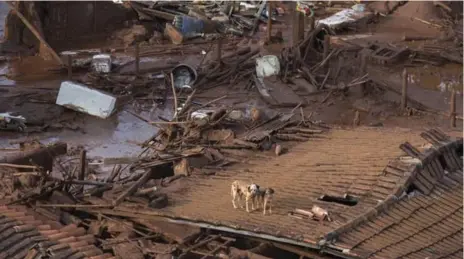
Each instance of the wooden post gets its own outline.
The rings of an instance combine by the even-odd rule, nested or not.
[[[298,30],[298,41],[300,41],[304,39],[305,35],[305,26],[306,28],[305,21],[305,15],[303,13],[299,12],[298,19],[298,24],[299,22]]]
[[[268,15],[267,30],[267,40],[270,44],[271,40],[272,34],[272,18],[271,20],[272,14],[272,1],[269,1],[268,4],[268,8],[267,6],[268,11]]]
[[[221,63],[222,49],[222,37],[219,37],[217,47],[217,60],[219,64]]]
[[[408,74],[406,68],[403,70],[402,77],[402,90],[401,105],[401,109],[405,110],[407,106],[407,97],[408,79]]]
[[[135,72],[138,77],[139,74],[139,58],[140,60],[139,53],[139,43],[136,43],[135,46]]]
[[[315,17],[313,16],[309,18],[309,27],[308,25],[309,32],[312,32],[315,28]]]
[[[330,52],[330,35],[326,34],[324,35],[323,50],[323,59],[326,59],[328,56]]]
[[[252,30],[250,32],[249,36],[251,37],[253,36],[255,32],[258,27],[260,19],[260,17],[267,3],[266,4],[266,0],[262,2],[258,10],[258,11],[255,16],[255,20],[254,21]]]
[[[456,127],[456,91],[453,89],[451,93],[450,108],[450,125],[452,128]]]
[[[81,150],[80,155],[80,166],[78,174],[78,180],[83,180],[85,179],[86,165],[86,150]],[[78,188],[78,192],[82,193],[84,189],[84,186],[79,186]],[[69,184],[68,187],[69,189]]]
[[[68,76],[68,80],[71,80],[72,78],[72,55],[67,55],[67,62]]]
[[[80,168],[78,178],[78,180],[83,180],[85,179],[86,163],[86,150],[81,150],[80,155]]]
[[[367,55],[363,54],[361,54],[361,68],[360,66],[361,71],[360,76],[364,76],[367,72]],[[367,91],[366,87],[367,85],[366,83],[362,83],[361,86],[361,88],[363,95],[366,95]]]
[[[326,34],[324,35],[323,50],[323,60],[326,60],[330,52],[330,35]],[[327,60],[324,65],[324,68],[327,68],[329,64],[329,60]]]
[[[292,27],[293,27],[293,43],[294,47],[296,45],[300,42],[300,40],[304,38],[304,14],[296,10],[296,1],[295,3],[294,14]]]

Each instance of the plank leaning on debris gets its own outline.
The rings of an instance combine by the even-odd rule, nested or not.
[[[50,46],[40,34],[37,30],[22,14],[12,3],[6,1],[5,3],[9,4],[8,5],[15,13],[40,42],[50,51],[50,53],[53,57],[58,63],[59,65],[63,65],[63,61],[61,59],[58,55]]]

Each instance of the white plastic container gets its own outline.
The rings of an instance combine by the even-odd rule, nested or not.
[[[61,83],[61,84],[57,99],[56,104],[81,112],[85,113],[105,119],[109,117],[113,112],[115,108],[117,98],[107,93],[97,90],[89,88],[84,85],[69,81],[65,81]]]
[[[256,59],[256,73],[258,78],[262,78],[270,76],[277,75],[280,73],[280,62],[278,57],[274,55],[267,55]]]
[[[112,61],[111,60],[111,56],[107,54],[99,54],[93,56],[91,64],[92,70],[98,73],[109,73],[111,70]]]

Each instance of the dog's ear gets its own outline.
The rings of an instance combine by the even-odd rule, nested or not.
[[[251,191],[251,185],[247,186],[248,193],[249,192]]]
[[[256,185],[256,188],[259,189],[260,189],[259,185]]]

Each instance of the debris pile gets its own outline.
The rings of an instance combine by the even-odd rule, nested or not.
[[[281,152],[281,146],[275,142],[281,140],[305,140],[319,136],[325,127],[310,121],[308,117],[298,121],[293,114],[284,115],[277,112],[269,117],[254,108],[248,118],[244,111],[221,108],[212,109],[207,105],[199,109],[193,109],[187,102],[183,110],[179,110],[174,119],[160,124],[159,134],[145,144],[146,148],[139,157],[125,162],[121,159],[112,162],[106,159],[101,163],[87,158],[85,150],[68,150],[66,161],[56,156],[53,170],[42,164],[24,165],[6,163],[0,164],[2,179],[2,203],[8,206],[28,205],[38,212],[64,224],[69,224],[83,230],[81,234],[103,240],[98,245],[98,253],[111,252],[116,256],[124,256],[131,252],[131,257],[142,258],[146,256],[177,255],[181,258],[194,254],[215,256],[219,255],[254,254],[253,252],[231,247],[234,243],[239,242],[236,237],[230,237],[196,228],[169,223],[165,220],[146,220],[131,215],[130,211],[123,212],[128,208],[136,208],[161,209],[169,205],[169,186],[182,184],[181,178],[191,175],[196,170],[218,169],[239,160],[232,158],[236,151],[249,149],[254,150],[268,150],[273,146]],[[108,176],[100,178],[102,165],[117,163]],[[52,151],[62,144],[58,143],[51,146],[40,145],[39,150],[46,150],[46,154],[57,154]],[[41,152],[36,149],[33,154],[21,159],[25,161],[39,161],[29,159]],[[80,249],[73,249],[65,252],[71,254],[84,251]],[[15,159],[11,162],[17,163],[22,160]],[[61,155],[67,150],[60,150]],[[94,241],[87,244],[94,246]]]
[[[233,158],[233,154],[240,150],[260,150],[281,149],[277,141],[304,141],[316,137],[329,127],[322,124],[313,122],[303,115],[285,114],[269,111],[261,110],[255,107],[248,109],[238,109],[222,107],[209,107],[212,102],[195,108],[191,102],[194,91],[181,106],[172,121],[165,120],[158,122],[151,122],[160,128],[156,135],[143,144],[148,149],[143,163],[135,163],[134,168],[146,169],[159,164],[175,162],[174,173],[189,175],[189,157],[203,155],[207,160],[206,165],[218,168],[239,160]]]
[[[333,108],[334,121],[343,118],[347,109],[351,112],[347,121],[355,128],[362,125],[383,126],[384,121],[371,124],[364,123],[365,113],[376,114],[370,108],[370,102],[394,104],[394,114],[413,116],[417,111],[429,112],[434,109],[412,98],[411,86],[416,78],[408,73],[408,68],[462,64],[462,15],[444,3],[429,3],[423,8],[443,12],[432,19],[418,14],[409,20],[443,32],[443,37],[416,35],[407,30],[394,40],[377,40],[375,26],[413,9],[423,10],[403,1],[382,3],[382,9],[372,3],[299,1],[293,13],[296,27],[292,43],[287,45],[281,28],[273,35],[287,9],[280,3],[264,1],[231,2],[177,1],[164,2],[114,1],[120,8],[131,11],[134,17],[125,21],[125,29],[112,33],[112,37],[118,44],[93,50],[65,50],[60,58],[40,34],[37,38],[61,65],[48,69],[60,78],[53,87],[2,87],[0,122],[0,130],[17,131],[27,135],[37,130],[38,135],[7,142],[19,153],[0,158],[0,212],[1,228],[11,236],[31,235],[28,259],[38,254],[66,258],[108,258],[114,255],[119,258],[190,258],[194,255],[200,258],[263,258],[276,252],[309,257],[317,256],[301,249],[262,239],[250,239],[205,225],[204,229],[178,224],[179,220],[161,214],[172,209],[186,210],[177,197],[181,194],[192,200],[193,182],[203,188],[206,180],[225,179],[224,174],[242,173],[247,164],[267,162],[273,157],[287,154],[296,142],[309,141],[311,149],[325,141],[330,127],[318,119],[326,120],[321,114]],[[271,221],[282,216],[325,226],[331,224],[340,225],[339,219],[350,214],[339,215],[327,202],[340,206],[356,206],[359,200],[348,191],[315,195],[317,202],[308,205],[305,200],[282,213],[260,215]],[[135,142],[135,153],[101,157],[91,153],[104,144],[87,144],[102,135],[116,146],[131,141]],[[75,146],[55,141],[45,145],[43,131],[61,129],[79,130],[81,124],[73,123],[77,118],[96,123],[70,137],[64,131],[56,135]],[[151,137],[125,141],[118,139],[119,129],[135,122],[143,125]],[[44,106],[29,109],[45,111],[40,122],[33,114],[8,112],[31,103]],[[396,89],[377,70],[392,74],[398,66],[402,68],[401,83]],[[452,90],[449,114],[434,112],[451,117],[452,127],[456,127],[456,96],[461,92]],[[303,181],[294,186],[289,182],[297,177],[285,171],[291,194],[304,187]],[[272,197],[275,189],[262,187],[257,189],[262,200]],[[398,93],[400,105],[383,99],[386,92]],[[22,257],[17,245],[0,255]],[[112,131],[102,130],[100,135],[94,132],[101,125],[110,125]],[[268,31],[268,38],[256,40],[258,31]],[[35,212],[51,221],[39,222]],[[129,129],[133,135],[141,133],[135,127]],[[133,121],[124,121],[120,115],[128,115]],[[362,188],[351,183],[347,190]],[[330,189],[331,182],[317,187]],[[377,182],[377,175],[364,182]],[[313,163],[320,168],[330,165]],[[274,231],[278,237],[280,230],[276,226]],[[18,14],[24,10],[13,7]],[[26,14],[19,20],[27,22]],[[303,17],[311,23],[306,27]],[[257,179],[261,172],[253,172]],[[257,216],[250,212],[250,220]],[[232,95],[239,96],[234,103]],[[347,175],[346,181],[355,181]],[[259,227],[252,232],[260,234]]]
[[[159,25],[164,32],[171,40],[174,44],[180,44],[189,39],[201,37],[209,37],[220,34],[228,34],[242,36],[249,32],[252,36],[257,28],[258,22],[267,22],[268,18],[268,13],[266,1],[262,1],[259,5],[243,2],[228,2],[224,3],[210,2],[206,3],[192,2],[161,2],[151,3],[132,1],[128,4],[137,12],[140,20],[145,21],[166,21],[165,26]],[[271,19],[276,22],[276,16],[283,13],[283,8],[274,8],[271,12]]]

